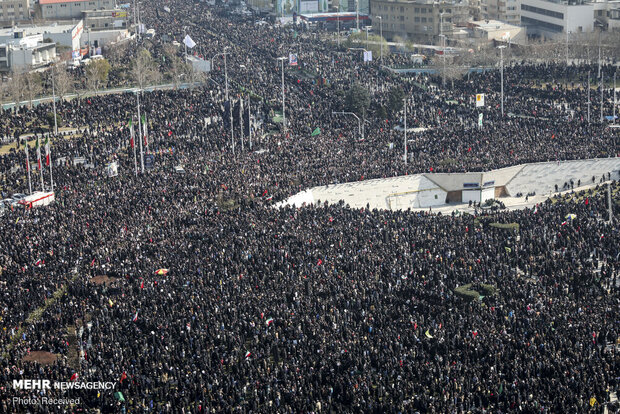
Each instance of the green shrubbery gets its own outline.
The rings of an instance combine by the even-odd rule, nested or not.
[[[454,293],[467,301],[471,301],[476,299],[480,299],[481,296],[493,296],[496,292],[495,286],[488,284],[476,284],[470,283],[457,287],[454,291]]]

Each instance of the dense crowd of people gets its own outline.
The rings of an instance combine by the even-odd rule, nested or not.
[[[471,74],[441,87],[441,76],[397,76],[325,41],[315,41],[314,33],[254,23],[203,3],[176,1],[163,19],[156,2],[141,15],[147,26],[182,42],[185,24],[204,57],[226,51],[230,96],[252,96],[253,135],[241,138],[240,122],[234,121],[234,147],[224,122],[227,90],[220,56],[206,86],[141,93],[140,104],[148,126],[148,150],[154,164],[142,174],[139,150],[131,148],[129,119],[137,126],[136,94],[110,94],[58,102],[57,113],[73,134],[52,137],[55,202],[45,208],[11,209],[0,220],[1,412],[268,412],[401,413],[521,412],[528,413],[601,412],[618,386],[620,236],[616,223],[609,224],[605,186],[555,197],[529,210],[483,212],[479,215],[352,209],[343,204],[274,208],[273,203],[314,185],[425,172],[478,171],[528,162],[619,156],[618,133],[593,115],[588,122],[584,85],[561,85],[547,78],[561,78],[561,66],[516,64],[505,69],[506,115],[499,113],[499,74],[494,71]],[[50,104],[1,112],[0,135],[42,134]],[[1,187],[8,194],[28,189],[23,143],[0,156]],[[410,139],[408,163],[404,163],[399,114],[378,115],[395,88],[406,92],[410,126],[423,128]],[[347,109],[343,96],[354,83],[368,89],[372,102],[365,120],[365,140],[359,138],[356,120],[331,113]],[[113,381],[115,390],[18,390],[13,380]],[[280,57],[296,50],[303,70],[287,68],[285,75],[287,128],[271,121],[281,97]],[[80,398],[76,405],[22,404],[14,399],[45,396]],[[165,45],[157,39],[136,41],[118,59],[130,60],[137,47],[147,47],[157,57]],[[617,173],[602,178],[610,182],[613,214],[620,214]],[[53,364],[26,360],[39,350],[58,356]],[[579,80],[597,67],[583,64],[570,69]],[[487,106],[477,109],[472,99],[475,93],[486,93]],[[34,189],[39,189],[34,151],[30,150]],[[104,165],[116,160],[119,176],[107,176]],[[458,293],[469,283],[479,298]],[[598,112],[597,93],[592,93],[591,114]],[[73,164],[74,157],[84,157],[91,168]],[[402,57],[388,54],[385,61],[396,64]],[[41,171],[49,188],[49,169]],[[483,127],[478,126],[478,113],[484,113]],[[602,66],[607,78],[614,66]]]

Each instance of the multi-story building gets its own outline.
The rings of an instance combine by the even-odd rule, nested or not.
[[[82,35],[84,26],[81,20],[77,23],[73,23],[64,25],[54,24],[46,26],[41,26],[37,25],[16,27],[4,30],[0,30],[0,43],[5,43],[10,44],[14,43],[16,39],[40,39],[48,43],[53,42],[61,50],[68,51],[69,57],[72,52],[79,52]],[[25,43],[21,40],[21,46]],[[35,46],[31,42],[30,46]]]
[[[12,24],[14,22],[29,20],[30,18],[30,4],[29,0],[0,0],[0,25]]]
[[[14,33],[13,38],[6,39],[0,43],[0,72],[17,71],[25,71],[47,65],[54,61],[56,54],[56,44],[52,42],[44,42],[43,34],[27,35],[20,31]]]
[[[107,10],[115,8],[115,0],[40,0],[36,11],[37,17],[47,20],[69,20],[82,18],[82,11],[89,10]]]
[[[126,10],[116,9],[111,10],[85,10],[81,13],[84,20],[85,27],[92,30],[127,29],[127,17],[128,15]]]
[[[571,33],[592,32],[594,25],[594,10],[593,3],[589,3],[584,1],[567,3],[569,2],[558,0],[521,0],[521,25],[527,27],[528,35],[534,35],[549,38],[555,37],[559,34],[568,32]]]
[[[604,29],[611,31],[620,31],[620,0],[598,0],[600,1],[593,1],[595,25]]]
[[[482,16],[487,20],[495,20],[514,25],[520,25],[520,0],[482,0],[481,7]]]
[[[456,24],[460,23],[465,25],[468,19],[468,4],[463,2],[436,2],[429,0],[407,0],[403,1],[371,0],[371,8],[372,16],[381,16],[380,21],[374,20],[375,33],[381,24],[385,39],[392,39],[397,36],[414,41],[428,44],[432,43],[440,44],[440,35],[450,36]]]

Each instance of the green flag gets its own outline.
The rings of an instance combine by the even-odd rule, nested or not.
[[[316,136],[320,134],[321,132],[320,128],[318,127],[312,132],[311,136]]]
[[[503,392],[503,383],[501,383],[499,388],[498,393],[500,396]]]
[[[506,254],[507,253],[511,253],[512,249],[509,247],[505,247]]]
[[[118,391],[114,393],[114,396],[118,401],[123,402],[125,401],[124,397],[122,393],[123,392]]]

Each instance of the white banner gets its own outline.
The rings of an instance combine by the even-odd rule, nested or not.
[[[478,127],[481,128],[482,128],[483,122],[483,113],[480,113],[478,119]]]
[[[364,54],[364,62],[371,62],[372,60],[372,51],[368,50],[367,52],[365,49]]]
[[[191,38],[189,35],[186,35],[183,42],[187,47],[191,49],[192,48],[195,46],[196,46],[196,44]]]

